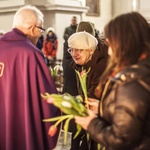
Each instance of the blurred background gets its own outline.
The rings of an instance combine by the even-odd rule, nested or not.
[[[65,28],[69,26],[71,24],[71,20],[72,16],[76,16],[77,18],[77,23],[81,21],[90,21],[94,23],[95,27],[99,32],[101,34],[103,34],[103,29],[107,22],[111,19],[117,15],[127,12],[133,11],[137,11],[141,13],[147,20],[149,23],[150,21],[150,1],[148,0],[37,0],[0,0],[0,30],[6,32],[10,30],[11,30],[14,13],[22,6],[32,4],[30,5],[34,5],[40,9],[43,13],[45,17],[44,20],[44,28],[46,29],[49,27],[53,27],[57,36],[59,43],[58,41],[58,46],[57,59],[62,59],[63,53],[63,41],[64,43],[63,35]]]

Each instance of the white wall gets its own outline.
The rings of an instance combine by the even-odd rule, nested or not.
[[[70,24],[71,19],[73,15],[77,16],[78,23],[80,21],[90,21],[94,23],[96,28],[101,32],[102,32],[104,27],[109,20],[117,15],[127,12],[132,11],[138,11],[143,15],[150,21],[150,1],[148,0],[99,0],[100,14],[99,16],[87,16],[86,14],[88,7],[85,6],[85,0],[2,0],[4,1],[0,1],[0,29],[2,29],[6,31],[8,31],[12,28],[12,24],[14,13],[22,6],[26,4],[30,4],[35,5],[42,11],[45,17],[44,21],[44,27],[47,28],[50,26],[54,27],[59,41],[59,50],[57,56],[58,58],[62,58],[63,50],[63,34],[65,27],[69,26]],[[133,5],[133,1],[136,2],[136,6],[134,9]]]
[[[99,3],[100,7],[99,5],[100,11],[100,15],[98,16],[87,16],[85,12],[83,15],[83,20],[90,21],[94,23],[96,28],[101,32],[102,32],[104,27],[109,20],[111,19],[112,15],[112,0],[100,0],[100,5]]]
[[[147,18],[150,18],[150,1],[148,0],[138,0],[138,11],[142,14]]]
[[[57,57],[62,59],[63,53],[63,45],[64,41],[63,36],[65,28],[66,27],[68,27],[70,25],[72,16],[76,15],[74,16],[76,16],[78,21],[82,20],[81,19],[81,18],[80,14],[68,13],[68,14],[60,12],[61,13],[57,13],[56,16],[56,23],[57,21],[56,25],[56,29],[57,29],[56,33],[58,36],[59,43],[59,47],[57,55]]]
[[[7,13],[1,13],[0,18],[0,30],[4,30],[6,32],[10,30],[11,29],[12,29],[13,18],[14,14],[9,12]]]

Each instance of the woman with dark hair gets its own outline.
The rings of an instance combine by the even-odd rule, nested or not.
[[[86,117],[82,117],[76,116],[75,119],[76,123],[80,124],[90,135],[94,140],[98,142],[105,147],[105,150],[148,150],[150,146],[150,79],[150,31],[149,26],[143,16],[136,12],[131,13],[123,14],[110,21],[105,28],[105,34],[107,42],[109,46],[109,50],[108,50],[110,57],[107,68],[101,78],[101,83],[96,90],[96,94],[101,96],[99,106],[95,99],[89,99],[89,104],[93,111],[89,111],[89,115]]]

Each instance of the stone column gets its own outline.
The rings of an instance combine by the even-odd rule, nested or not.
[[[45,18],[45,24],[44,22],[45,28],[51,27],[50,26],[54,27],[58,38],[59,46],[57,56],[58,59],[62,59],[63,53],[63,44],[64,40],[63,39],[63,35],[65,28],[66,27],[70,25],[72,16],[76,16],[78,21],[78,22],[82,20],[81,17],[82,17],[82,13],[87,11],[88,7],[85,6],[85,0],[51,0],[47,0],[44,8],[43,9],[41,8],[42,12],[43,11]]]

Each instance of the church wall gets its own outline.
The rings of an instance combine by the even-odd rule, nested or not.
[[[86,0],[3,0],[1,1],[0,2],[0,29],[7,31],[11,30],[14,13],[22,6],[28,4],[36,5],[43,13],[45,17],[44,18],[44,26],[46,29],[51,26],[55,28],[56,33],[58,37],[59,43],[59,48],[57,56],[58,58],[62,58],[63,50],[63,34],[65,27],[69,26],[70,24],[71,19],[73,15],[77,16],[78,23],[80,21],[90,21],[94,23],[96,28],[101,32],[103,32],[103,29],[106,24],[111,18],[123,13],[131,11],[138,11],[145,16],[148,21],[150,21],[150,4],[149,0],[99,0],[99,15],[95,16],[94,15],[88,16],[87,13],[89,7],[86,6]],[[133,5],[134,2],[137,5]]]

